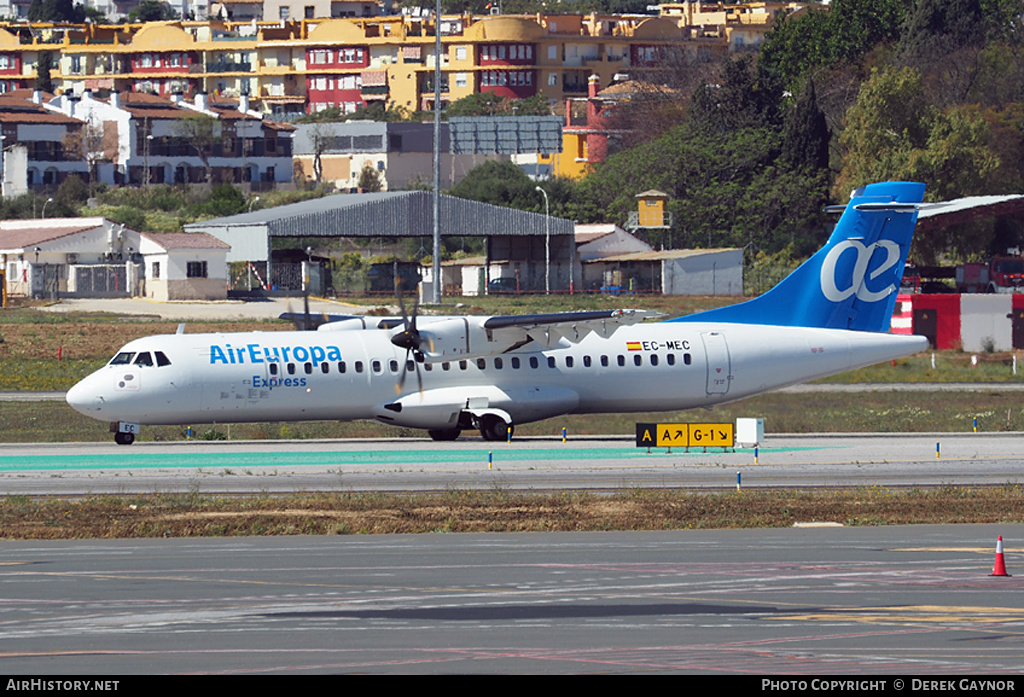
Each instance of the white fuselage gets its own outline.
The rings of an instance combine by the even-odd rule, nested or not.
[[[274,421],[375,419],[416,428],[445,428],[466,407],[503,410],[518,424],[570,413],[661,411],[706,407],[918,352],[928,347],[925,338],[853,331],[735,324],[659,323],[621,327],[608,339],[592,334],[575,344],[564,342],[546,351],[532,343],[510,352],[478,358],[418,364],[423,385],[420,392],[414,365],[404,380],[401,396],[395,394],[407,353],[392,344],[387,330],[160,335],[138,339],[125,346],[121,353],[163,352],[169,365],[107,364],[68,392],[68,402],[77,410],[96,419],[151,424]]]

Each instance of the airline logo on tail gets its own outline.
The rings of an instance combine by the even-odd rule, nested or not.
[[[867,287],[866,280],[873,280],[890,270],[901,260],[901,247],[893,240],[882,240],[866,246],[858,240],[848,239],[835,245],[824,258],[820,273],[821,289],[826,298],[833,302],[842,302],[855,295],[861,301],[871,303],[883,300],[897,290],[893,282],[878,291],[872,291]],[[848,277],[843,273],[844,278],[849,278],[849,283],[843,288],[839,288],[839,260],[849,250],[855,250],[856,258]],[[877,250],[885,250],[885,259],[868,271]]]

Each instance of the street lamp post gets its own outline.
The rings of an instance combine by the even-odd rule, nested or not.
[[[545,288],[546,294],[550,294],[550,217],[549,198],[547,192],[539,185],[534,188],[543,195],[545,202]]]
[[[145,152],[145,160],[144,167],[145,165],[144,180],[144,187],[148,188],[150,183],[151,174],[150,169],[150,153],[154,136],[151,134],[146,135]]]
[[[42,210],[41,218],[45,219],[46,215],[46,208],[48,204],[54,200],[51,196],[44,203]]]

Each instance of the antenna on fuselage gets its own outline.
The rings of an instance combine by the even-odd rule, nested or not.
[[[186,324],[184,323],[179,323],[177,327],[176,334],[184,334]]]

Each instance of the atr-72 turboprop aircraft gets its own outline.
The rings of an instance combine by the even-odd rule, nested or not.
[[[514,425],[571,413],[662,411],[707,407],[918,352],[928,347],[924,337],[891,335],[887,333],[925,185],[887,181],[855,190],[826,245],[770,292],[747,302],[667,321],[641,323],[653,313],[630,310],[577,312],[516,316],[405,317],[385,319],[348,317],[321,324],[316,331],[160,335],[138,339],[124,346],[106,366],[81,381],[67,393],[67,402],[81,413],[110,423],[117,443],[132,443],[142,424],[371,419],[427,431],[435,440],[455,439],[465,429],[478,429],[486,440],[504,439]]]

